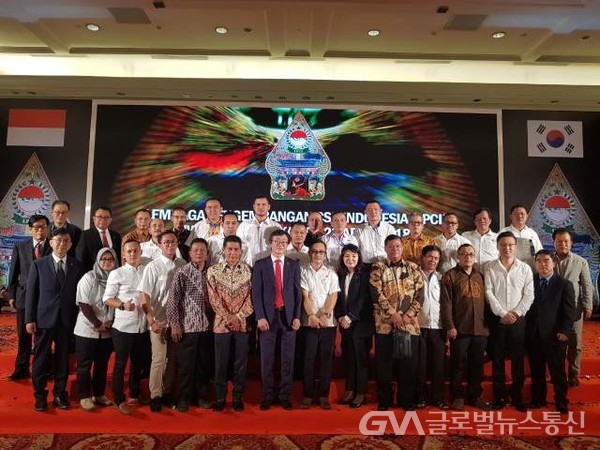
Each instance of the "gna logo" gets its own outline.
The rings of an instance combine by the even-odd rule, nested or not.
[[[404,435],[406,432],[411,421],[415,432],[410,434],[426,435],[425,431],[417,414],[415,411],[407,411],[404,415],[400,424],[392,411],[370,411],[363,416],[359,424],[359,430],[362,435],[371,436],[380,436],[385,434]]]

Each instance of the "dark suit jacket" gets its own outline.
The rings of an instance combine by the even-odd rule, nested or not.
[[[9,275],[8,283],[9,299],[15,299],[17,309],[25,309],[25,298],[26,286],[30,268],[34,260],[33,238],[29,238],[16,244],[13,250]],[[52,250],[49,244],[49,239],[46,239],[43,249],[42,254],[44,256],[51,254]]]
[[[252,276],[252,299],[256,320],[265,319],[272,325],[275,315],[275,275],[270,254],[268,257],[258,260],[253,267]],[[300,265],[298,261],[285,257],[283,265],[283,294],[287,325],[290,327],[293,319],[300,319],[302,300],[302,296],[300,282]]]
[[[360,271],[352,277],[348,290],[348,296],[346,297],[344,286],[345,286],[345,278],[339,277],[339,282],[341,290],[338,295],[338,299],[335,306],[334,311],[336,319],[347,315],[352,320],[352,324],[359,322],[370,323],[374,326],[373,303],[370,292],[370,269],[368,265],[363,265]]]
[[[69,256],[75,257],[75,250],[81,237],[82,231],[79,227],[67,221],[65,227],[69,234],[71,238],[72,244],[71,248],[68,252]],[[51,238],[53,233],[57,228],[51,223],[50,230],[50,234],[49,238]]]
[[[85,272],[80,262],[68,255],[66,265],[66,278],[64,286],[61,288],[57,280],[53,256],[49,255],[33,263],[28,277],[25,307],[25,323],[35,322],[38,328],[52,328],[57,326],[60,322],[63,326],[70,327],[74,324],[77,310],[75,301],[77,284],[79,280]]]
[[[83,263],[84,270],[88,271],[92,269],[94,264],[96,261],[97,252],[103,247],[99,232],[95,227],[90,228],[90,229],[83,231],[80,238],[75,251],[75,256],[79,261]],[[121,238],[120,234],[110,229],[108,230],[112,243],[112,248],[116,251],[119,262],[121,259]]]
[[[572,329],[576,310],[574,296],[574,289],[571,282],[555,274],[550,278],[549,283],[543,295],[540,286],[540,278],[539,274],[534,274],[534,300],[532,305],[526,315],[527,325],[527,335],[530,340],[536,339],[537,334],[543,340],[552,341],[556,341],[556,333],[560,333],[568,335]]]

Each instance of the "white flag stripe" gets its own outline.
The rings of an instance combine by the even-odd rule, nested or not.
[[[24,127],[9,127],[7,130],[7,146],[29,146],[52,147],[63,147],[64,145],[65,128],[46,128]]]
[[[583,158],[583,129],[581,121],[539,121],[531,120],[527,122],[528,148],[528,157],[575,158]]]

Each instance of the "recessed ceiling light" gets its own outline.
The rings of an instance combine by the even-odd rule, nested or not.
[[[502,31],[497,31],[492,34],[492,37],[495,39],[501,39],[505,37],[506,35],[506,33]]]
[[[93,32],[96,32],[100,30],[100,26],[94,23],[89,23],[85,25],[86,29]]]
[[[380,35],[380,30],[376,29],[370,29],[367,34],[371,37],[375,37]]]
[[[219,34],[224,34],[228,33],[228,29],[226,27],[222,26],[219,26],[215,28],[215,32]]]

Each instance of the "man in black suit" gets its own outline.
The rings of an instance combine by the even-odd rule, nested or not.
[[[575,315],[574,289],[571,282],[554,273],[555,263],[549,250],[541,250],[536,253],[535,264],[538,273],[534,275],[534,301],[526,316],[527,324],[527,333],[532,382],[532,402],[529,406],[532,410],[545,406],[547,390],[546,379],[546,365],[548,366],[554,389],[554,398],[557,411],[564,415],[568,412],[567,385],[567,378],[565,369],[566,351],[568,339],[568,335],[572,328]]]
[[[79,261],[83,263],[84,270],[88,271],[92,269],[96,260],[97,252],[104,247],[109,247],[115,250],[119,262],[121,259],[121,237],[119,233],[109,228],[112,220],[112,212],[110,208],[105,206],[100,206],[94,211],[93,220],[94,226],[82,232],[80,239],[75,250],[75,256]]]
[[[77,284],[84,272],[81,263],[67,254],[72,245],[70,235],[66,229],[62,228],[55,231],[50,241],[53,253],[34,262],[29,273],[27,284],[25,308],[26,329],[29,334],[35,335],[35,346],[32,369],[32,377],[35,401],[34,410],[43,412],[48,408],[46,387],[48,370],[52,356],[52,344],[54,341],[54,360],[55,378],[53,391],[54,395],[54,406],[60,409],[66,409],[70,406],[67,398],[66,385],[68,377],[69,339],[76,312],[75,300]]]
[[[13,372],[8,378],[13,381],[30,377],[30,359],[32,343],[32,336],[26,331],[25,322],[25,302],[26,284],[32,262],[52,253],[48,239],[49,227],[49,219],[43,215],[34,215],[29,218],[28,224],[32,237],[15,245],[12,255],[8,282],[9,300],[10,306],[17,309],[17,323],[18,349],[15,361],[15,367]]]
[[[64,200],[55,200],[51,206],[51,214],[52,220],[50,226],[50,236],[53,236],[55,232],[60,229],[64,229],[70,234],[72,245],[68,253],[70,257],[75,257],[75,250],[82,233],[81,229],[75,225],[69,222],[70,208],[70,204]]]
[[[300,285],[300,267],[298,262],[284,256],[290,240],[289,236],[284,230],[278,229],[271,233],[269,240],[271,254],[267,257],[259,260],[255,263],[252,275],[252,300],[258,327],[260,331],[259,337],[261,362],[261,374],[263,386],[263,399],[260,404],[260,409],[265,410],[270,408],[275,398],[274,375],[274,365],[277,337],[281,339],[281,379],[279,393],[279,400],[284,409],[288,410],[293,408],[289,398],[292,390],[293,380],[296,333],[300,326],[300,319],[302,299],[302,293]]]

